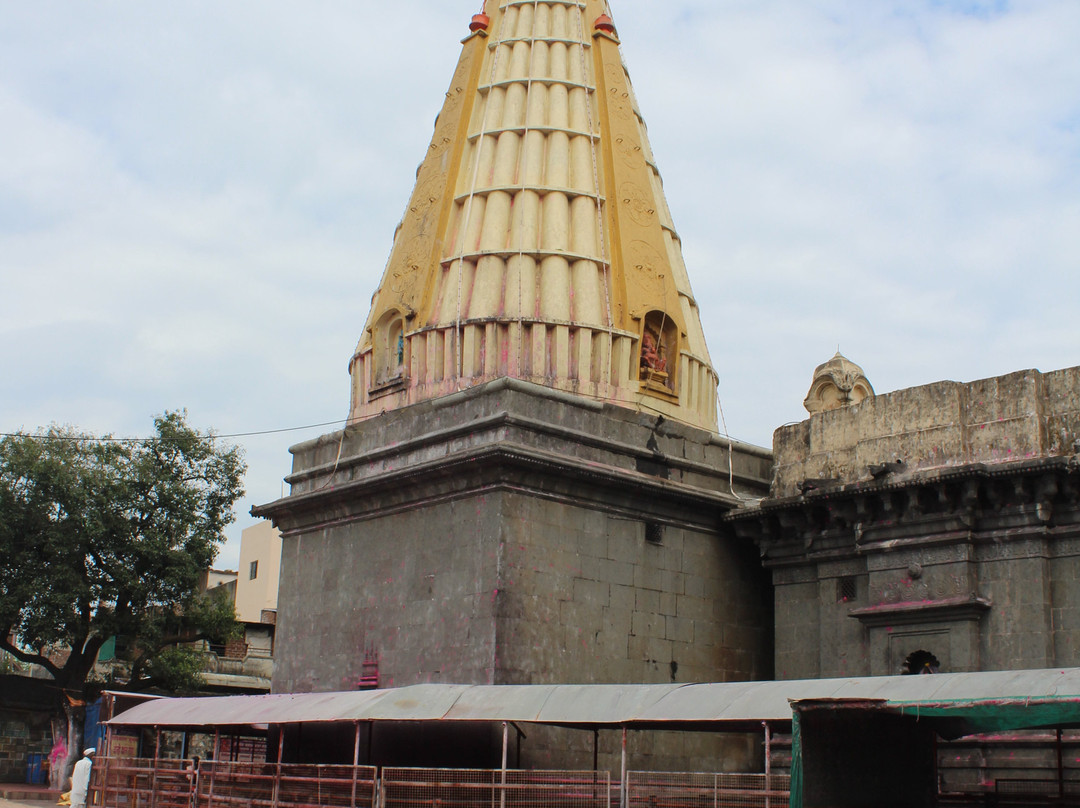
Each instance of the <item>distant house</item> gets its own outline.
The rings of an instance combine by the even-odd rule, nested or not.
[[[207,644],[207,669],[203,674],[206,689],[215,692],[269,692],[273,667],[273,656],[281,543],[280,534],[269,522],[262,522],[242,531],[239,571],[207,570],[204,589],[209,591],[221,586],[230,587],[238,620],[245,626],[242,638],[220,646]]]

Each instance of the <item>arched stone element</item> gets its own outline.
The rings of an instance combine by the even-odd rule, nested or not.
[[[386,312],[375,326],[373,337],[374,347],[374,371],[373,386],[378,386],[402,379],[405,374],[405,351],[404,318],[395,308]]]
[[[909,654],[905,660],[900,671],[900,675],[914,675],[935,674],[940,671],[941,664],[936,656],[929,651],[920,649]]]
[[[811,387],[804,401],[804,407],[812,414],[859,403],[868,398],[873,398],[875,394],[861,367],[847,359],[839,351],[828,361],[815,368]]]

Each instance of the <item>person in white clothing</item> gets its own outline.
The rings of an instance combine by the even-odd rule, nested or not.
[[[72,808],[85,808],[86,805],[92,765],[92,756],[97,750],[92,747],[84,750],[84,755],[74,766],[72,773],[72,786],[70,794],[70,800]]]

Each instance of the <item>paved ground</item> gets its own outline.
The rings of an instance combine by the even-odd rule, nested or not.
[[[49,808],[57,804],[58,796],[56,792],[50,791],[47,787],[5,783],[0,785],[0,808]]]

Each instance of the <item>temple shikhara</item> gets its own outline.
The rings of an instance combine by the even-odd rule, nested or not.
[[[621,58],[615,29],[601,2],[509,2],[475,17],[402,222],[396,232],[390,258],[351,364],[353,420],[436,398],[502,377],[524,380],[600,402],[609,402],[715,431],[717,375],[710,362],[698,312],[643,121]]]

